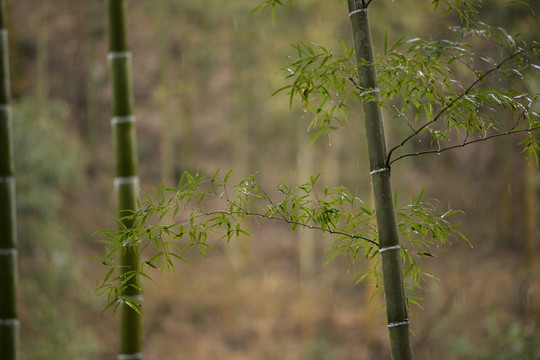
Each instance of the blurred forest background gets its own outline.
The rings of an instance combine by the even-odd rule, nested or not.
[[[236,181],[256,171],[263,186],[274,188],[286,175],[290,184],[306,182],[318,172],[326,186],[346,185],[367,201],[371,198],[361,110],[353,108],[345,128],[333,131],[330,143],[323,136],[308,148],[310,115],[293,106],[291,111],[286,94],[270,95],[285,84],[285,56],[294,54],[290,44],[307,39],[333,49],[351,38],[346,4],[336,0],[298,0],[295,5],[278,9],[273,25],[269,13],[249,13],[259,3],[254,0],[154,0],[128,1],[130,40],[133,56],[141,186],[147,192],[162,182],[173,187],[183,171],[232,171]],[[100,314],[106,302],[94,292],[104,274],[104,266],[88,258],[105,254],[97,231],[114,227],[113,162],[110,128],[110,92],[108,84],[105,1],[86,0],[8,1],[15,143],[20,266],[21,336],[23,359],[114,359],[118,346],[118,318],[110,311]],[[368,281],[355,285],[354,273],[369,265],[359,261],[348,271],[344,257],[325,265],[333,238],[300,230],[292,234],[286,225],[263,223],[253,227],[253,237],[227,245],[218,242],[208,261],[195,251],[188,256],[189,264],[177,264],[178,277],[156,271],[153,282],[144,281],[144,350],[146,359],[309,360],[390,358],[381,295],[370,301],[374,285]],[[425,264],[440,281],[430,280],[420,293],[423,308],[413,307],[413,341],[417,359],[540,359],[540,288],[538,266],[538,179],[536,167],[520,152],[519,136],[499,139],[436,156],[415,157],[400,161],[393,169],[394,186],[403,202],[426,187],[425,199],[436,200],[442,209],[463,209],[461,229],[474,245],[452,243]],[[375,48],[381,50],[385,31],[391,44],[404,35],[431,39],[456,20],[433,12],[429,1],[399,0],[375,0],[370,6]],[[481,20],[529,38],[539,37],[539,21],[525,6],[508,6],[504,0],[486,1]],[[389,145],[402,138],[404,129],[387,122]],[[530,92],[540,92],[540,79],[530,79]],[[531,7],[540,15],[540,3],[530,0]]]

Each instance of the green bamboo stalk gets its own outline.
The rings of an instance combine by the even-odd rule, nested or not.
[[[413,360],[409,329],[409,324],[406,299],[404,288],[401,254],[391,181],[389,164],[387,164],[387,152],[383,122],[383,118],[378,91],[377,76],[374,60],[372,43],[368,18],[368,5],[370,1],[360,0],[348,0],[349,12],[358,67],[359,85],[373,96],[373,100],[364,102],[365,124],[372,185],[376,213],[383,277],[383,282],[386,304],[388,326],[390,337],[392,360]]]
[[[19,323],[17,315],[17,297],[18,279],[17,256],[16,217],[15,194],[15,185],[13,151],[12,126],[10,103],[10,87],[8,53],[8,35],[5,23],[5,0],[0,0],[0,295],[0,350],[1,358],[7,360],[18,360],[19,348]]]
[[[115,158],[115,189],[118,215],[120,219],[137,209],[137,191],[138,187],[135,118],[133,114],[133,99],[131,57],[128,45],[126,16],[127,8],[124,0],[108,0],[109,42],[109,51],[108,58],[109,64],[113,99],[112,104],[112,127]],[[120,351],[118,359],[138,360],[143,358],[142,351],[142,336],[141,313],[125,302],[121,302],[121,328]],[[126,242],[122,250],[120,262],[122,277],[126,278],[138,271],[139,263],[139,254],[136,244]],[[141,298],[140,278],[136,275],[127,280],[122,296],[140,302]],[[132,227],[133,223],[124,219],[122,224],[128,228]]]

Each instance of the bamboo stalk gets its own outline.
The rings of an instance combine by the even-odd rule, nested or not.
[[[536,245],[537,240],[538,226],[537,222],[538,216],[538,191],[536,186],[538,177],[538,173],[534,158],[531,154],[526,165],[526,173],[525,200],[526,222],[525,240],[526,258],[526,268],[528,274],[533,274],[536,265],[537,243]]]
[[[383,276],[383,283],[386,303],[387,317],[392,357],[395,360],[413,360],[409,329],[409,324],[405,292],[404,287],[401,255],[389,166],[387,162],[387,152],[383,122],[383,116],[379,103],[379,99],[376,69],[374,63],[373,49],[368,18],[367,9],[369,2],[358,0],[348,0],[349,12],[358,67],[359,86],[372,91],[373,100],[364,102],[365,124],[374,200],[375,205]]]
[[[38,20],[39,32],[36,38],[36,48],[37,46],[36,61],[37,72],[36,81],[36,102],[39,121],[43,121],[42,119],[47,116],[48,112],[49,84],[49,72],[48,61],[49,63],[48,41],[50,24],[46,18],[46,2],[40,2],[38,9]]]
[[[1,358],[7,360],[15,360],[19,358],[19,323],[17,315],[17,294],[18,282],[16,220],[15,185],[13,151],[12,124],[10,104],[10,87],[8,53],[8,35],[5,23],[5,0],[0,0],[0,295],[0,350]]]
[[[112,104],[112,127],[115,157],[115,189],[118,215],[120,219],[137,209],[137,191],[138,187],[135,118],[133,114],[133,101],[131,55],[128,45],[126,17],[126,5],[124,0],[108,0],[109,40],[109,51],[108,58],[109,64],[113,99]],[[142,336],[141,313],[122,301],[121,308],[121,338],[119,359],[139,360],[143,358],[142,351]],[[139,262],[139,256],[137,245],[127,242],[122,250],[120,259],[122,276],[126,277],[134,272],[138,272]],[[141,302],[140,278],[136,274],[128,280],[122,295]],[[133,223],[122,219],[124,227],[131,228]]]

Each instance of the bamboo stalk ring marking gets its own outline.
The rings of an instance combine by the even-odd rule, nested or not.
[[[128,297],[134,300],[139,303],[142,303],[143,299],[144,298],[142,294],[136,294],[132,295],[126,295],[126,297]]]
[[[0,256],[10,257],[16,257],[18,253],[18,250],[15,248],[4,248],[0,249]]]
[[[134,123],[136,120],[134,115],[128,115],[126,116],[115,116],[111,119],[111,123],[112,125],[126,123]]]
[[[117,359],[120,360],[138,360],[143,358],[143,354],[140,352],[136,353],[130,354],[121,354],[117,355]]]
[[[0,176],[0,183],[13,183],[15,179],[14,178],[13,176]]]
[[[407,318],[406,320],[399,322],[395,322],[387,324],[388,329],[389,328],[403,326],[407,326],[409,325],[409,321]]]
[[[130,51],[121,51],[119,52],[110,52],[107,54],[107,58],[108,60],[121,59],[131,58],[132,55]]]
[[[7,319],[0,319],[0,326],[6,326],[15,327],[19,326],[19,320],[16,318],[11,318]]]
[[[399,245],[393,245],[395,246],[384,247],[379,249],[379,253],[383,253],[387,251],[396,250],[401,250],[401,246]]]
[[[129,185],[133,184],[138,185],[139,181],[139,177],[137,176],[128,176],[126,177],[116,177],[114,180],[114,184],[117,185]]]
[[[349,13],[349,17],[350,17],[356,14],[365,11],[363,12],[367,11],[367,8],[360,8],[362,9],[357,9],[352,11]]]
[[[374,174],[383,172],[390,171],[390,167],[387,166],[382,168],[372,170],[371,172],[370,170],[370,175],[374,175]]]

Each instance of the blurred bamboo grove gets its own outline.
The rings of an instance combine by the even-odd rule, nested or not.
[[[285,85],[285,57],[296,54],[290,44],[309,39],[330,48],[338,48],[341,41],[352,44],[345,2],[336,1],[295,1],[295,6],[277,7],[274,22],[268,12],[251,13],[257,1],[127,1],[134,78],[140,183],[143,191],[151,192],[151,186],[175,185],[183,171],[231,169],[237,178],[256,172],[262,185],[271,188],[290,174],[321,174],[328,186],[346,185],[367,201],[371,190],[362,122],[350,120],[328,140],[321,138],[308,148],[310,114],[295,105],[290,109],[287,95],[271,93]],[[111,180],[114,173],[110,119],[112,105],[107,60],[108,42],[104,0],[7,1],[6,8],[12,87],[19,250],[21,357],[25,359],[113,359],[118,349],[118,314],[100,313],[106,302],[93,291],[103,277],[103,266],[90,258],[103,256],[102,236],[95,231],[114,227],[115,203]],[[187,254],[189,263],[177,265],[178,277],[155,272],[154,281],[144,280],[143,338],[145,359],[357,359],[390,358],[383,309],[376,308],[382,297],[369,304],[372,285],[356,284],[352,275],[364,268],[359,262],[347,273],[344,257],[325,264],[332,239],[325,235],[301,240],[284,225],[251,224],[254,235],[233,249],[217,242],[207,261],[195,252]],[[537,212],[538,180],[535,163],[524,158],[516,135],[442,154],[432,161],[412,157],[395,167],[406,176],[394,180],[394,189],[399,189],[398,201],[426,187],[425,197],[437,200],[442,208],[463,209],[462,230],[474,244],[449,244],[425,264],[440,280],[426,282],[426,291],[418,291],[423,308],[411,307],[418,315],[411,319],[412,341],[416,359],[539,359],[540,325]],[[369,6],[375,52],[382,52],[386,29],[390,45],[402,36],[434,38],[458,20],[433,13],[429,2],[376,0]],[[528,0],[531,8],[501,0],[483,3],[481,20],[532,40],[538,37],[540,4]],[[407,129],[386,118],[387,143],[395,143]],[[527,79],[531,94],[540,92],[540,76]]]

